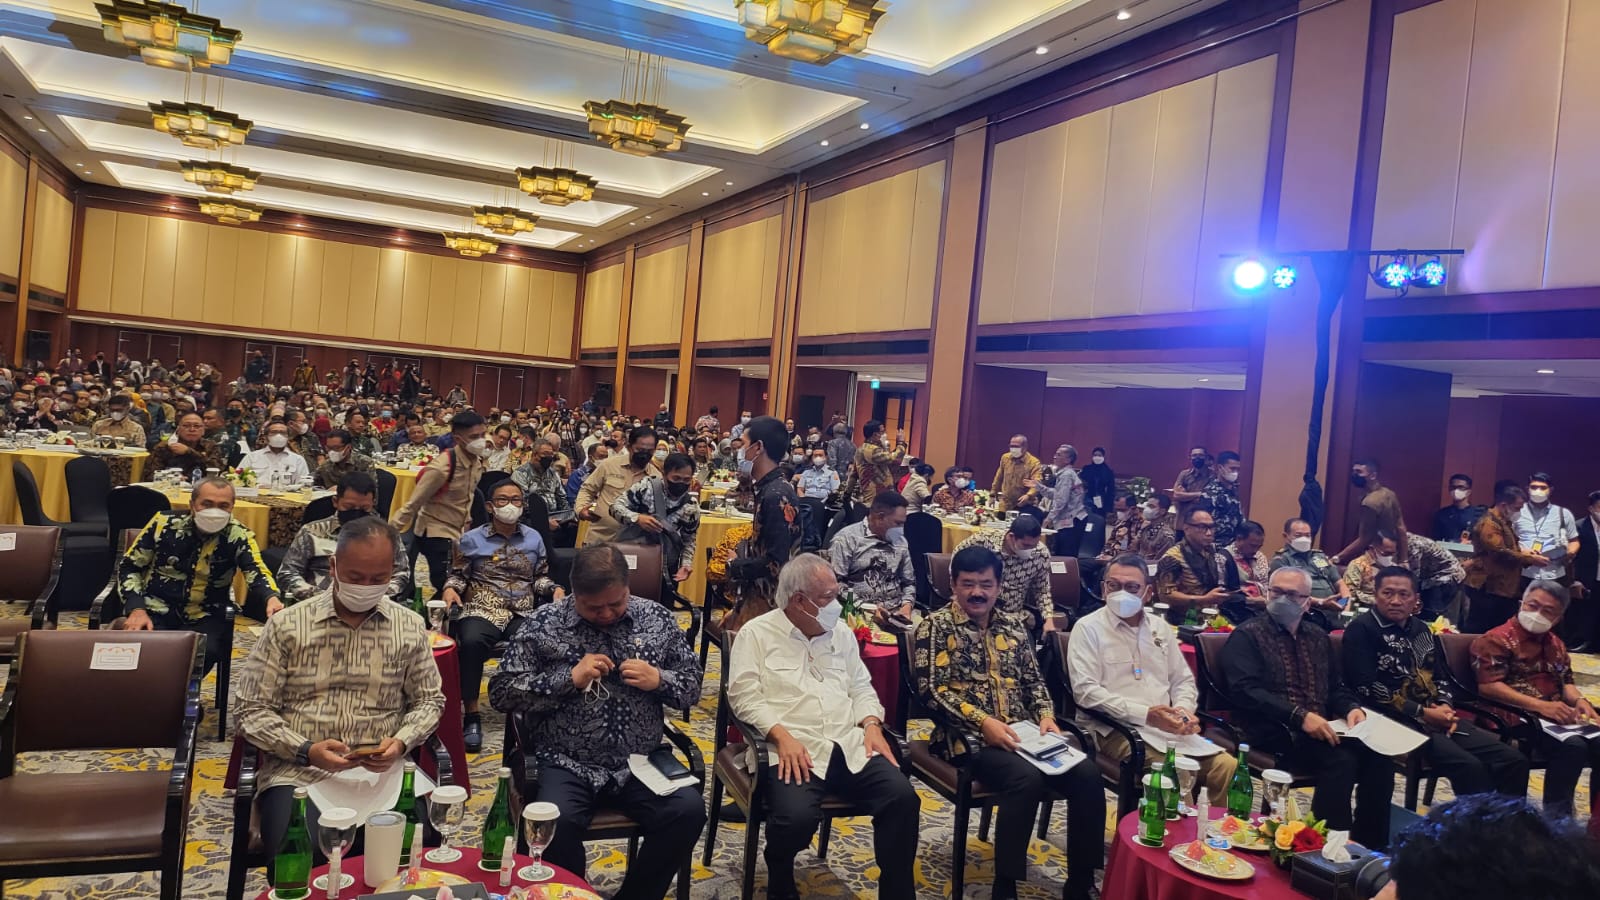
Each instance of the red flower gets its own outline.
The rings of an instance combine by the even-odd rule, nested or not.
[[[854,635],[858,642],[865,643],[871,640],[872,634],[871,627],[863,625],[855,629]]]
[[[1295,852],[1313,851],[1322,849],[1325,843],[1325,837],[1313,828],[1305,828],[1296,834],[1293,839],[1291,849]]]

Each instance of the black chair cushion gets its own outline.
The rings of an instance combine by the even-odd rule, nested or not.
[[[15,775],[0,782],[0,849],[0,865],[87,859],[98,860],[157,856],[161,853],[169,773],[161,771]]]
[[[907,762],[915,774],[948,799],[954,799],[959,781],[959,770],[955,765],[932,752],[930,740],[914,740],[907,742]],[[992,794],[980,781],[974,781],[972,787],[973,799],[981,799]]]

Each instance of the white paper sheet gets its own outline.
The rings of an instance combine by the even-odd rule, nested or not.
[[[667,796],[685,786],[693,786],[697,783],[692,774],[682,776],[676,779],[669,779],[653,766],[644,754],[631,754],[628,759],[630,772],[643,784],[659,796]]]
[[[1541,727],[1545,733],[1559,740],[1572,740],[1600,738],[1600,726],[1588,724],[1561,725],[1548,720],[1540,719]]]
[[[1066,772],[1087,758],[1084,753],[1070,746],[1063,752],[1047,759],[1038,758],[1034,752],[1065,742],[1061,736],[1042,734],[1034,723],[1026,721],[1011,723],[1011,727],[1020,740],[1018,756],[1048,775]]]
[[[1393,757],[1414,751],[1428,741],[1426,735],[1370,710],[1364,709],[1365,719],[1354,727],[1349,726],[1343,719],[1330,720],[1330,724],[1334,732],[1344,737],[1361,740],[1376,753]]]
[[[1179,736],[1151,727],[1146,727],[1138,730],[1150,751],[1157,755],[1164,755],[1169,745],[1175,743],[1177,754],[1193,757],[1208,757],[1221,752],[1221,747],[1198,734]]]
[[[345,807],[355,810],[359,822],[365,822],[367,816],[376,811],[392,809],[399,797],[403,779],[403,765],[398,763],[385,772],[373,772],[359,767],[336,773],[308,787],[308,797],[318,809]],[[414,789],[416,796],[421,797],[431,793],[435,784],[419,769],[415,774]]]

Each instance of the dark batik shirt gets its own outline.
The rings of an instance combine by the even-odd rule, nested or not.
[[[1246,733],[1257,739],[1270,734],[1265,725],[1278,722],[1297,730],[1307,711],[1331,718],[1342,718],[1360,703],[1342,684],[1327,632],[1310,621],[1302,620],[1293,635],[1269,616],[1255,616],[1236,628],[1225,644],[1220,658],[1227,692],[1237,704],[1238,718]]]

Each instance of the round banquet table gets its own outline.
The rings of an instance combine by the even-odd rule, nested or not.
[[[402,508],[409,499],[416,485],[418,470],[392,466],[380,466],[396,478],[396,483],[390,506],[391,519],[396,511]]]
[[[1201,877],[1179,867],[1168,855],[1173,847],[1194,839],[1198,819],[1188,818],[1167,822],[1167,837],[1162,849],[1142,847],[1134,839],[1139,829],[1138,813],[1129,813],[1121,819],[1109,850],[1102,891],[1103,897],[1148,900],[1300,900],[1304,896],[1290,887],[1289,872],[1276,867],[1265,853],[1233,851],[1235,855],[1254,866],[1256,875],[1247,881],[1222,881]]]
[[[65,464],[81,455],[94,456],[103,460],[111,471],[113,486],[122,486],[142,480],[148,458],[148,452],[116,453],[80,453],[69,450],[15,449],[0,451],[0,516],[5,524],[19,524],[23,521],[14,483],[13,462],[21,461],[28,467],[38,485],[44,514],[55,521],[71,521],[70,507],[65,478]]]
[[[942,552],[946,554],[953,554],[961,543],[981,530],[981,526],[971,525],[961,522],[955,522],[947,519],[942,521]]]
[[[904,723],[896,720],[900,687],[899,646],[868,643],[861,647],[862,660],[870,675],[872,684],[885,711],[885,719],[890,727],[898,731],[904,728]]]
[[[435,863],[424,860],[423,868],[455,874],[484,885],[492,892],[500,892],[498,872],[482,872],[477,865],[480,858],[480,850],[472,847],[458,847],[462,854],[461,859],[451,863]],[[337,894],[340,900],[350,900],[373,893],[373,889],[366,887],[363,876],[363,857],[353,855],[341,861],[342,872],[355,876],[355,884]],[[552,879],[537,884],[561,884],[592,891],[592,887],[582,879],[570,872],[545,861],[555,873]],[[515,857],[516,867],[512,873],[512,885],[526,887],[531,883],[516,877],[516,870],[532,862],[532,858],[518,853]],[[308,900],[321,900],[327,896],[325,890],[313,890]],[[418,888],[412,890],[420,896],[432,896],[438,889],[425,890]],[[325,874],[328,868],[324,865],[313,869],[312,878]],[[268,900],[269,893],[263,890],[256,900]]]

